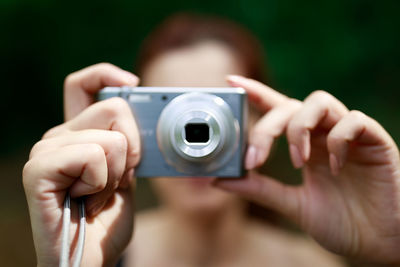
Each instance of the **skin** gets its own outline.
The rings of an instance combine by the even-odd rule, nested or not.
[[[230,73],[244,73],[233,54],[226,46],[214,41],[205,41],[191,46],[170,51],[157,57],[143,72],[142,82],[144,86],[160,86],[175,87],[184,86],[220,87],[227,86],[225,79],[226,75]],[[157,179],[151,179],[154,188],[164,204],[178,216],[195,217],[195,220],[204,220],[204,217],[213,217],[222,210],[234,206],[238,207],[238,197],[209,186],[214,178],[210,177],[203,177],[195,179],[177,177],[173,179],[166,177],[161,177]],[[212,65],[209,58],[213,58]]]
[[[293,259],[298,266],[306,263],[315,265],[338,266],[337,262],[329,255],[305,239],[284,233],[280,230],[262,225],[258,222],[251,220],[246,214],[245,204],[237,195],[224,192],[210,185],[215,178],[180,178],[160,177],[150,180],[161,203],[161,207],[136,215],[136,227],[133,239],[124,256],[124,266],[266,266],[267,261],[269,266],[293,266]],[[207,87],[216,86],[227,87],[225,76],[230,73],[244,74],[233,52],[225,45],[215,41],[204,41],[190,46],[169,51],[155,58],[144,70],[142,76],[142,85],[147,86],[202,86]],[[253,125],[258,117],[256,113],[252,113],[250,125]],[[298,251],[299,246],[303,248],[302,252]],[[277,245],[271,249],[271,244]],[[309,255],[313,255],[311,261]]]
[[[377,263],[400,263],[400,255],[396,252],[400,246],[400,169],[399,150],[389,134],[376,121],[359,111],[350,111],[338,100],[325,91],[316,91],[306,98],[301,105],[285,96],[280,95],[274,90],[256,81],[237,76],[231,76],[227,78],[231,85],[246,87],[249,97],[267,112],[251,131],[246,159],[246,169],[251,169],[263,163],[267,157],[274,139],[285,133],[288,140],[290,153],[294,167],[302,168],[303,184],[297,187],[281,184],[277,180],[252,172],[240,181],[217,180],[215,186],[256,201],[263,205],[277,210],[295,222],[323,246],[329,250],[350,257]]]
[[[215,187],[255,201],[280,212],[298,224],[327,249],[349,257],[361,258],[365,261],[386,264],[400,262],[398,251],[400,244],[400,162],[398,148],[384,129],[373,119],[357,111],[348,111],[346,107],[331,95],[322,91],[314,92],[302,102],[288,97],[256,81],[235,75],[226,77],[230,86],[241,86],[247,91],[250,100],[264,115],[250,131],[245,163],[247,169],[252,170],[267,160],[270,148],[277,136],[287,135],[293,165],[303,171],[303,185],[296,187],[285,185],[270,177],[263,176],[253,170],[241,180],[216,179],[213,183]],[[87,196],[86,203],[89,216],[83,266],[107,266],[115,263],[128,243],[133,229],[132,186],[132,173],[140,158],[140,139],[134,119],[126,103],[116,98],[93,104],[93,94],[105,86],[138,85],[138,77],[109,64],[98,64],[69,75],[64,85],[66,122],[48,131],[40,142],[33,147],[30,157],[23,170],[23,182],[29,207],[37,258],[39,266],[53,266],[58,264],[63,200],[67,191],[74,197]],[[228,205],[233,200],[219,201]],[[74,222],[72,232],[76,233],[76,222]]]
[[[93,100],[93,93],[107,85],[138,85],[138,79],[133,75],[109,64],[99,64],[69,75],[65,81],[65,112],[67,122],[48,131],[38,143],[33,147],[23,171],[23,183],[28,202],[38,266],[57,266],[59,258],[62,211],[63,203],[67,190],[73,197],[88,196],[85,202],[89,217],[82,266],[111,266],[115,264],[121,252],[128,244],[133,227],[132,189],[129,185],[132,181],[133,168],[140,160],[140,141],[137,127],[126,101],[116,98],[94,104],[86,108]],[[77,231],[77,220],[71,222],[72,233]],[[74,251],[76,243],[72,242],[71,251]],[[72,207],[71,211],[76,211],[78,207]]]

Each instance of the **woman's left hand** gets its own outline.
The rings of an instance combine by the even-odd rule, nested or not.
[[[249,147],[247,151],[245,166],[250,170],[263,164],[267,159],[271,145],[276,137],[285,133],[288,140],[290,153],[293,164],[296,168],[302,168],[303,184],[299,186],[286,185],[275,180],[252,171],[243,179],[220,179],[215,182],[215,186],[228,191],[233,192],[280,212],[295,222],[326,248],[337,253],[371,262],[386,263],[400,263],[400,163],[399,150],[394,141],[378,122],[358,111],[350,111],[338,100],[325,91],[315,91],[302,102],[291,99],[256,81],[238,76],[231,76],[227,79],[231,85],[242,87],[247,91],[250,100],[266,113],[250,131]]]

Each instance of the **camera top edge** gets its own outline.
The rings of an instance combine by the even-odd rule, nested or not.
[[[176,93],[191,92],[214,93],[224,94],[224,93],[228,94],[232,93],[241,94],[246,94],[246,92],[243,88],[239,87],[136,87],[125,86],[121,87],[106,87],[101,90],[104,93],[116,93],[122,91],[126,93]]]

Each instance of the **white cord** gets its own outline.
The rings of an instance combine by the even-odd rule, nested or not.
[[[80,266],[83,254],[84,243],[85,239],[85,228],[86,224],[85,211],[84,200],[80,198],[79,203],[79,233],[78,238],[77,249],[76,258],[74,262],[73,267],[78,267]]]
[[[62,228],[61,245],[60,258],[60,262],[59,266],[62,267],[69,267],[69,252],[70,248],[69,243],[69,237],[70,219],[71,215],[70,204],[70,196],[68,192],[64,201],[63,219]]]
[[[60,260],[59,267],[69,267],[69,262],[70,246],[69,237],[71,216],[70,203],[70,196],[68,192],[64,201],[63,221],[62,226],[61,246],[60,255]],[[73,264],[73,267],[79,267],[81,263],[83,252],[85,237],[85,230],[86,222],[84,202],[82,198],[79,202],[79,230],[77,246],[76,258]]]

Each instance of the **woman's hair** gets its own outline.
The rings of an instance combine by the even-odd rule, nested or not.
[[[247,77],[262,81],[265,81],[262,47],[256,38],[248,31],[239,25],[229,20],[213,16],[184,13],[178,13],[168,18],[145,39],[139,52],[135,72],[141,75],[150,62],[166,52],[184,47],[190,46],[206,40],[213,40],[218,41],[226,45],[233,53],[244,70]]]
[[[169,51],[197,44],[202,41],[213,40],[219,41],[227,46],[231,50],[241,66],[245,71],[244,75],[255,80],[266,82],[263,48],[257,39],[247,30],[241,26],[229,20],[214,16],[185,13],[179,13],[169,17],[144,40],[138,55],[135,72],[141,76],[149,64],[155,59],[161,55]],[[270,210],[250,202],[248,204],[248,214],[253,217],[264,220],[274,224],[281,224],[279,217],[276,213]]]

